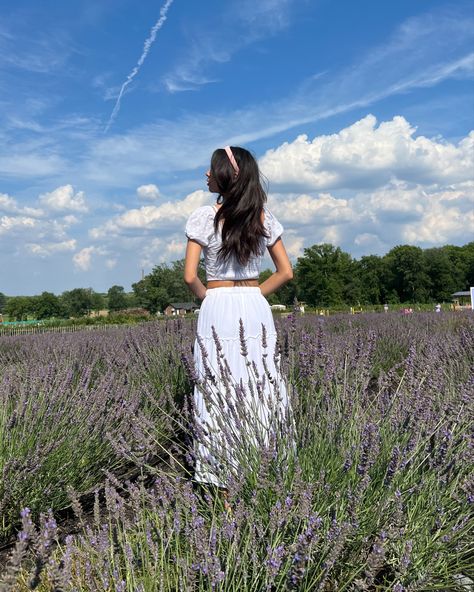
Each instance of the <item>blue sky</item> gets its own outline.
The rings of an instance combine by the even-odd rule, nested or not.
[[[71,3],[0,0],[0,246],[2,269],[0,291],[8,295],[60,292],[81,286],[104,292],[113,284],[129,287],[155,265],[184,257],[184,224],[192,209],[213,201],[206,189],[204,174],[212,151],[227,144],[245,146],[255,153],[269,182],[269,206],[285,226],[284,240],[293,261],[314,243],[331,242],[356,256],[384,253],[397,244],[415,244],[424,248],[446,244],[464,244],[474,237],[474,12],[472,2],[435,1],[399,2],[306,0],[175,1],[81,0]]]

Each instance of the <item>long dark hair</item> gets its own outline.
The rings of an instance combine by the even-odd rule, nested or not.
[[[245,265],[251,257],[262,254],[263,248],[263,239],[267,236],[262,219],[262,213],[267,197],[261,181],[258,165],[253,155],[246,149],[232,146],[231,149],[239,168],[237,176],[225,149],[218,149],[212,154],[210,172],[218,187],[222,204],[215,217],[214,224],[217,233],[220,221],[224,220],[222,227],[222,244],[219,251],[218,258],[223,261],[228,261],[233,255],[241,265]]]

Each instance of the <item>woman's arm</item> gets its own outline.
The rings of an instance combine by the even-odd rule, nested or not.
[[[184,271],[184,280],[195,296],[199,299],[203,300],[206,295],[206,288],[198,277],[197,273],[201,252],[201,245],[194,240],[188,239],[185,258]]]
[[[260,285],[260,289],[263,295],[267,297],[293,278],[293,270],[283,243],[280,237],[273,245],[268,247],[268,250],[277,270],[266,280]]]

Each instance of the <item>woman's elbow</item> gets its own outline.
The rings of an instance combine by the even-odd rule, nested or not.
[[[188,273],[190,272],[185,272],[184,275],[184,282],[188,285],[189,285],[193,284],[196,278],[196,274]]]
[[[287,282],[292,280],[294,276],[292,266],[285,271],[285,279]]]

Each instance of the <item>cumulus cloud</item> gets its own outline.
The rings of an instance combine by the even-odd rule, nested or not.
[[[290,256],[296,258],[302,255],[304,248],[316,243],[327,242],[340,246],[355,255],[386,252],[396,244],[407,242],[427,247],[450,242],[458,244],[472,240],[474,201],[473,160],[474,132],[454,144],[440,137],[430,138],[416,135],[416,129],[400,116],[378,123],[373,116],[369,115],[332,135],[319,136],[310,142],[306,136],[300,136],[293,142],[285,143],[266,153],[259,163],[270,182],[269,207],[285,227],[284,241]],[[98,244],[113,243],[115,249],[125,241],[138,241],[128,246],[137,253],[142,267],[151,267],[158,262],[174,260],[181,257],[184,250],[181,227],[193,209],[210,202],[209,193],[197,190],[179,201],[145,205],[117,213],[103,224],[90,230],[89,234]],[[138,186],[137,193],[142,198],[156,195],[156,186],[151,184]]]
[[[46,258],[61,252],[74,251],[76,247],[76,239],[71,239],[56,243],[27,243],[25,246],[25,250],[32,255],[37,256],[41,258]]]
[[[186,220],[193,210],[209,201],[209,196],[208,192],[198,190],[188,195],[185,199],[174,202],[167,202],[159,206],[150,205],[135,209],[131,209],[119,215],[114,217],[101,226],[91,229],[90,234],[91,238],[96,239],[100,239],[125,233],[140,233],[148,230],[160,228],[175,228]]]
[[[183,235],[173,235],[167,239],[157,238],[147,242],[142,248],[141,253],[140,266],[144,268],[150,268],[159,263],[181,259],[184,255],[186,243],[182,236]]]
[[[431,138],[416,135],[416,129],[400,116],[378,124],[373,116],[369,115],[334,134],[316,137],[311,141],[304,135],[268,151],[259,162],[273,190],[269,198],[269,206],[289,231],[303,238],[304,247],[320,242],[331,242],[356,255],[386,252],[396,244],[405,243],[418,244],[426,247],[449,243],[460,244],[471,241],[474,223],[474,131],[455,144],[445,141],[442,137]]]
[[[175,119],[159,118],[111,137],[95,139],[86,155],[82,170],[90,179],[116,186],[138,182],[145,176],[149,178],[159,170],[170,173],[206,166],[210,155],[217,145],[245,145],[289,130],[345,113],[369,107],[386,98],[437,85],[446,80],[470,79],[474,72],[474,53],[468,50],[472,45],[473,18],[462,8],[455,17],[442,10],[429,12],[414,19],[409,19],[396,28],[383,44],[377,47],[371,46],[365,54],[355,54],[345,67],[328,72],[322,78],[310,77],[285,96],[266,101],[243,105],[236,109],[207,112],[190,111]],[[227,37],[224,52],[219,33],[217,43],[213,43],[201,27],[197,45],[198,55],[210,48],[210,61],[221,62],[229,57],[229,46]],[[194,57],[191,48],[186,47],[183,58],[192,77],[203,72],[202,62]],[[339,178],[337,171],[329,170],[329,180],[325,185],[321,179],[319,190],[331,190]],[[193,79],[189,84],[184,74],[178,72],[178,84],[173,87],[189,88],[198,83]],[[299,178],[299,186],[293,186],[293,191],[309,191]],[[260,9],[252,2],[251,14],[256,15]],[[262,15],[260,22],[270,23],[269,15]],[[233,35],[237,32],[234,18],[226,20],[233,24]],[[270,14],[274,14],[272,3],[265,3]],[[363,177],[364,184],[370,181],[371,175],[366,173]],[[352,175],[353,181],[357,179],[357,166]],[[243,3],[234,3],[236,12]],[[375,186],[388,180],[375,180]],[[223,29],[213,26],[217,32]],[[292,190],[287,185],[283,190]]]
[[[91,247],[86,247],[81,250],[73,256],[73,261],[76,268],[81,271],[89,271],[92,261],[92,255],[97,252],[97,248],[93,246],[89,246]]]
[[[37,220],[30,217],[24,216],[9,216],[5,215],[0,217],[0,235],[5,234],[15,234],[26,230],[30,230],[34,228],[37,224]]]
[[[405,225],[402,230],[402,236],[405,242],[419,244],[423,246],[429,245],[464,242],[472,241],[474,230],[474,192],[471,187],[470,193],[464,190],[463,198],[459,200],[459,195],[457,189],[439,191],[428,194],[425,199],[420,199],[423,209],[422,214],[419,218]]]
[[[45,213],[40,209],[34,208],[27,206],[20,206],[16,200],[7,194],[0,193],[0,211],[13,214],[22,214],[27,216],[38,217],[42,216]]]
[[[40,195],[39,200],[41,204],[50,210],[55,211],[67,211],[86,212],[89,210],[85,200],[84,192],[82,191],[75,193],[72,185],[68,184],[67,185],[61,186],[51,192]]]
[[[439,139],[430,139],[423,136],[414,137],[416,130],[403,116],[396,116],[390,121],[382,122],[377,126],[376,118],[370,114],[335,134],[319,136],[310,141],[306,135],[300,135],[292,142],[286,142],[275,149],[269,150],[260,161],[262,172],[268,177],[272,189],[284,190],[297,188],[304,191],[351,188],[374,188],[382,185],[394,178],[409,182],[446,184],[470,180],[474,169],[474,131],[456,145]]]
[[[159,199],[160,195],[159,188],[154,184],[145,184],[147,185],[142,185],[137,188],[137,194],[139,198],[146,200],[153,201]]]
[[[303,236],[299,235],[293,230],[288,230],[290,231],[285,231],[284,236],[285,247],[288,254],[290,258],[295,259],[298,257],[303,255],[304,245],[304,240]]]
[[[354,244],[363,249],[367,253],[379,253],[383,251],[384,245],[380,238],[376,235],[367,232],[356,235],[354,239]]]
[[[279,199],[272,197],[269,202],[272,210],[275,214],[282,222],[295,223],[299,225],[312,224],[317,221],[320,224],[336,223],[341,223],[349,221],[353,218],[353,212],[347,199],[337,198],[328,193],[321,193],[315,196],[305,194],[285,196]]]
[[[7,194],[0,193],[0,210],[9,212],[14,211],[17,209],[17,202]]]
[[[64,252],[76,250],[76,239],[69,236],[69,229],[80,221],[72,214],[60,215],[46,217],[46,210],[21,204],[18,200],[4,193],[0,193],[0,233],[1,249],[3,253],[12,252],[18,255],[23,254],[34,257],[45,258]]]

